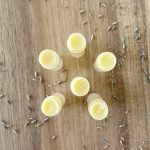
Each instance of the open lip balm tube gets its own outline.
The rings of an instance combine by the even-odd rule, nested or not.
[[[47,97],[48,98],[45,98],[41,106],[42,113],[47,116],[50,117],[52,117],[60,113],[60,112],[62,108],[65,103],[65,99],[64,95],[63,95],[60,93],[53,93],[52,95]]]
[[[94,63],[94,69],[98,72],[107,72],[113,70],[115,66],[117,61],[116,58],[116,57],[113,53],[109,52],[104,52],[100,54],[99,54],[96,59]]]
[[[71,81],[70,88],[72,93],[77,96],[84,96],[88,93],[90,89],[90,85],[88,80],[86,78],[82,77],[76,77]]]
[[[75,33],[71,34],[68,38],[67,42],[67,46],[70,52],[70,56],[71,54],[72,56],[77,58],[82,57],[85,53],[86,44],[86,40],[84,36],[80,33]]]
[[[46,49],[47,50],[43,50],[39,55],[39,62],[43,68],[52,70],[53,71],[57,71],[61,69],[63,65],[63,61],[61,57],[59,57],[59,56],[55,51]]]
[[[96,93],[93,93],[91,94],[87,97],[88,111],[91,117],[95,119],[96,120],[102,120],[106,118],[108,114],[108,107],[106,103],[101,97],[100,95]]]

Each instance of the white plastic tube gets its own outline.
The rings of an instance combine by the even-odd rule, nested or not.
[[[47,97],[48,98],[45,98],[41,106],[42,113],[47,116],[50,117],[52,117],[60,113],[60,112],[62,108],[65,103],[65,99],[64,95],[63,95],[60,93],[53,93],[52,95]]]
[[[85,53],[86,44],[86,40],[84,36],[80,33],[75,33],[71,34],[68,38],[67,42],[67,46],[69,50],[71,56],[72,55],[74,57],[78,58],[83,56]]]
[[[59,57],[59,56],[55,51],[46,49],[47,50],[43,50],[39,55],[39,62],[43,68],[52,70],[53,71],[57,71],[61,69],[63,65],[63,61],[61,57]]]
[[[96,93],[93,93],[91,94],[87,97],[88,111],[91,117],[96,120],[102,120],[106,118],[108,114],[108,107],[106,103],[101,97],[100,95]]]
[[[116,60],[117,62],[115,55],[113,53],[109,52],[104,52],[100,54],[99,54],[94,63],[94,69],[98,72],[107,72],[112,70],[112,68],[113,70],[116,64]]]
[[[88,93],[90,89],[90,85],[88,80],[86,78],[82,77],[76,77],[71,81],[70,88],[72,93],[77,96],[84,96]]]

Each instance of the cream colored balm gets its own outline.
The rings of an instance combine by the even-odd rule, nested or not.
[[[108,107],[106,103],[101,97],[100,95],[96,93],[93,93],[89,95],[87,99],[88,109],[88,113],[89,111],[90,116],[96,120],[102,120],[106,118],[108,114]]]
[[[57,71],[61,69],[63,65],[63,62],[61,57],[59,57],[59,56],[55,51],[46,49],[47,50],[43,50],[39,55],[39,62],[43,68],[52,70],[53,71]]]
[[[94,65],[95,70],[99,72],[107,72],[113,70],[115,66],[117,61],[116,58],[116,57],[113,53],[109,52],[104,52],[100,54],[99,53],[98,57],[97,57],[95,62]]]
[[[75,33],[71,34],[68,38],[67,42],[67,46],[69,50],[71,55],[74,57],[78,58],[83,56],[85,53],[86,44],[86,40],[84,36],[80,33]]]
[[[71,81],[70,88],[72,93],[77,96],[84,96],[88,93],[90,89],[90,85],[88,80],[86,78],[82,77],[76,77]]]
[[[64,95],[63,95],[60,93],[53,93],[52,95],[47,97],[48,98],[45,98],[41,106],[42,113],[47,116],[50,117],[52,117],[60,113],[60,112],[62,108],[65,103],[65,99]]]

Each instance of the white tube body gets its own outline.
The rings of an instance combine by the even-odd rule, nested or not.
[[[116,64],[117,60],[114,54],[110,52],[104,52],[100,54],[99,54],[96,59],[94,63],[94,69],[98,72],[107,72],[113,70]]]
[[[71,56],[78,58],[83,56],[85,54],[86,44],[86,40],[84,36],[80,33],[75,33],[71,34],[68,38],[67,42],[67,46],[69,50]]]
[[[39,55],[39,62],[42,67],[46,69],[52,70],[53,71],[57,71],[61,69],[63,65],[63,61],[61,57],[54,51],[53,50],[45,49],[47,50],[43,50]]]
[[[53,93],[52,95],[45,98],[41,106],[42,113],[47,116],[50,117],[52,117],[60,113],[60,112],[62,108],[65,103],[65,99],[64,95],[63,95],[60,93]]]
[[[106,103],[101,97],[100,95],[96,93],[91,93],[93,94],[90,94],[87,98],[88,111],[91,117],[96,120],[102,120],[106,118],[108,114],[108,107]]]

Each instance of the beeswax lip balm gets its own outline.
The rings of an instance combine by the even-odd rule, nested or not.
[[[43,114],[49,117],[52,117],[56,115],[60,112],[62,108],[65,103],[65,97],[60,93],[53,93],[52,95],[47,97],[48,98],[45,98],[41,106],[41,111],[42,109]]]
[[[47,50],[43,50],[39,55],[39,62],[43,68],[48,69],[55,71],[59,70],[61,69],[63,65],[63,61],[62,60],[59,56],[55,51],[46,49]]]
[[[84,36],[80,33],[75,33],[71,34],[68,38],[67,42],[67,46],[69,50],[71,55],[74,57],[78,58],[84,55],[85,53],[86,44],[86,40]]]
[[[104,52],[100,54],[99,53],[98,57],[97,57],[95,62],[94,65],[95,70],[99,72],[105,72],[110,71],[115,67],[116,63],[116,58],[114,54],[110,52]]]
[[[108,107],[105,101],[101,98],[99,94],[93,93],[89,95],[87,99],[88,109],[90,116],[96,120],[102,120],[106,118],[108,114]]]
[[[84,96],[89,92],[90,86],[89,82],[86,78],[82,77],[75,77],[71,82],[70,87],[73,94],[77,96]]]

